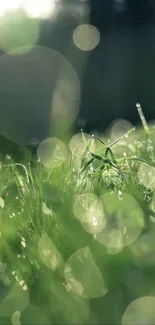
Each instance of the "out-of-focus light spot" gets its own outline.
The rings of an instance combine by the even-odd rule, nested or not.
[[[41,1],[35,0],[23,0],[22,3],[25,10],[28,16],[36,18],[48,18],[54,13],[56,6],[56,1],[54,0],[45,0]]]
[[[20,280],[19,282],[20,288],[21,286],[23,290],[26,291],[28,290],[28,288],[24,280]]]
[[[136,261],[136,263],[140,264],[141,266],[144,265],[146,266],[154,264],[154,229],[151,233],[150,231],[149,234],[143,234],[130,246],[130,250],[132,254],[132,259]]]
[[[42,208],[43,213],[48,216],[52,216],[53,215],[53,211],[47,207],[45,203],[43,203]]]
[[[8,12],[3,16],[1,17],[0,22],[0,48],[6,52],[10,54],[22,54],[30,51],[36,44],[39,37],[40,31],[38,22],[27,17],[23,11],[17,11],[12,12]]]
[[[92,50],[99,44],[100,40],[100,34],[98,30],[95,26],[87,24],[81,24],[83,25],[79,25],[74,31],[73,36],[73,40],[76,46],[82,50],[84,51],[88,51]]]
[[[110,128],[110,140],[113,141],[117,140],[117,139],[123,135],[133,127],[133,125],[128,121],[123,119],[119,119],[113,122],[111,127]],[[124,138],[125,140],[125,137]]]
[[[101,200],[96,199],[96,200],[91,203],[85,216],[86,219],[84,223],[83,224],[83,228],[88,232],[94,235],[99,234],[104,228],[106,224],[106,220],[103,207],[103,204]]]
[[[147,188],[155,189],[155,168],[148,165],[149,164],[143,163],[142,163],[139,168],[138,173],[137,175],[139,180],[141,184],[145,186]]]
[[[9,11],[16,10],[21,6],[21,0],[4,0],[6,1],[1,1],[0,4],[0,16],[4,14],[9,10]]]
[[[39,251],[40,257],[42,261],[46,266],[54,271],[57,269],[61,269],[62,270],[64,266],[64,263],[62,257],[60,253],[57,249],[56,247],[50,239],[47,234],[44,234],[41,238],[39,242]]]
[[[149,205],[150,210],[154,212],[152,213],[155,213],[155,193],[154,191],[150,202]]]
[[[40,46],[36,46],[24,55],[11,55],[5,54],[0,57],[0,104],[2,108],[0,111],[0,131],[6,138],[19,144],[29,145],[33,145],[32,139],[36,139],[40,142],[49,137],[49,134],[56,137],[60,138],[59,129],[62,136],[68,135],[68,127],[70,127],[70,123],[74,121],[79,111],[80,101],[80,83],[76,73],[69,62],[60,53],[49,48]],[[17,33],[24,33],[22,26]],[[54,93],[59,93],[60,97],[62,96],[61,101],[58,100],[59,96]],[[59,89],[59,82],[62,78],[63,82],[60,85]],[[39,23],[36,19],[33,23]],[[28,36],[32,35],[30,30]],[[38,142],[35,140],[34,145]],[[68,85],[67,87],[63,84]]]
[[[122,325],[125,325],[146,324],[150,325],[155,324],[155,315],[154,311],[155,307],[155,297],[151,296],[145,296],[147,297],[142,297],[132,302],[127,308],[123,316],[122,321]]]
[[[44,166],[48,167],[49,168],[54,168],[58,167],[63,164],[66,159],[67,155],[67,151],[65,146],[63,142],[61,140],[54,138],[49,138],[45,140],[38,146],[37,153],[38,158]]]
[[[144,224],[144,215],[142,210],[140,206],[136,200],[131,196],[125,193],[123,195],[121,201],[115,193],[108,193],[102,196],[104,210],[105,212],[106,224],[102,232],[97,235],[96,239],[102,244],[109,247],[119,249],[134,242],[138,237],[142,231]]]
[[[0,207],[3,208],[4,208],[5,203],[3,199],[3,198],[0,197]]]
[[[65,267],[65,277],[67,282],[70,286],[71,290],[75,292],[78,295],[82,297],[87,299],[100,297],[106,294],[107,292],[107,286],[95,262],[91,252],[89,248],[87,247],[86,247],[75,252],[69,259]],[[94,279],[94,281],[91,280]]]
[[[114,0],[114,10],[119,13],[121,13],[127,10],[127,1],[125,0]]]
[[[26,243],[23,239],[21,242],[21,244],[23,247],[24,249],[26,247]]]
[[[17,284],[14,285],[1,302],[0,307],[0,316],[3,317],[7,317],[12,316],[13,313],[18,310],[19,312],[23,312],[24,310],[27,306],[29,302],[29,292],[28,290],[24,291],[20,286],[18,282]]]
[[[18,311],[16,311],[12,314],[11,319],[11,321],[12,325],[21,325],[20,319],[21,315],[22,314]]]
[[[70,141],[69,146],[69,147],[71,151],[76,157],[81,158],[84,153],[87,153],[87,146],[91,152],[92,151],[93,151],[95,147],[95,143],[94,140],[91,135],[84,133],[84,137],[86,141],[86,143],[83,138],[82,133],[77,133],[79,134],[74,135]]]
[[[91,193],[84,193],[86,194],[82,194],[76,197],[74,202],[73,209],[74,214],[78,220],[79,219],[81,222],[86,223],[88,220],[88,212],[93,202],[96,202],[97,198],[97,196],[95,194]]]
[[[78,115],[80,103],[80,82],[78,77],[75,71],[69,62],[65,59],[58,53],[58,58],[61,59],[61,67],[56,77],[55,87],[52,98],[51,106],[51,110],[52,116],[51,115],[52,123],[53,127],[55,127],[55,132],[56,132],[60,131],[57,129],[62,128],[67,128],[66,129],[71,125]]]
[[[74,278],[70,278],[69,283],[70,281],[70,285],[68,282],[67,284],[69,289],[70,287],[70,291],[71,289],[75,292],[76,292],[77,295],[82,296],[83,292],[83,288],[82,284],[75,279]]]

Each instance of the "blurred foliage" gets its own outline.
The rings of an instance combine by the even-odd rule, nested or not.
[[[41,164],[29,148],[20,148],[16,154],[5,147],[4,153],[1,157],[0,174],[0,297],[0,324],[121,324],[124,313],[129,304],[140,297],[155,296],[154,282],[155,278],[154,270],[155,266],[155,247],[154,243],[155,233],[154,187],[153,173],[155,165],[155,144],[154,127],[147,135],[144,130],[134,131],[130,135],[123,137],[107,152],[107,147],[94,137],[90,140],[82,139],[85,143],[85,149],[80,159],[80,165],[76,164],[77,156],[68,152],[68,157],[60,166],[50,169]],[[95,141],[94,150],[90,151],[89,145],[91,141]],[[106,137],[101,137],[104,142]]]

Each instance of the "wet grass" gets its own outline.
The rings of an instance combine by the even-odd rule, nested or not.
[[[124,313],[129,304],[140,297],[155,296],[154,282],[155,278],[155,247],[154,243],[155,231],[155,131],[153,126],[147,133],[144,129],[131,131],[127,133],[113,144],[107,141],[106,136],[97,137],[93,136],[88,140],[82,132],[81,137],[84,145],[80,154],[78,145],[71,153],[67,145],[67,158],[56,168],[46,168],[41,161],[35,160],[30,162],[30,155],[23,152],[23,160],[17,163],[8,155],[1,159],[0,176],[0,292],[0,324],[121,324]]]

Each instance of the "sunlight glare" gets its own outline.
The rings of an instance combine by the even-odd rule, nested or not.
[[[11,10],[16,10],[20,7],[21,3],[21,0],[7,0],[0,2],[0,15],[1,17],[4,13],[5,14],[6,11]]]
[[[42,1],[34,0],[24,0],[23,5],[24,8],[28,16],[35,18],[46,18],[50,17],[51,14],[54,13],[56,4],[54,0],[46,0]]]

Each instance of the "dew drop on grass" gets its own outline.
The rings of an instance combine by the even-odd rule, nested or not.
[[[26,243],[23,239],[21,242],[21,245],[25,248],[26,247]]]
[[[131,302],[125,311],[125,312],[122,319],[122,325],[127,325],[131,324],[132,325],[136,324],[143,325],[150,325],[155,324],[155,312],[154,314],[155,306],[155,297],[151,296],[146,296],[137,299]]]
[[[23,290],[26,291],[28,290],[28,288],[24,280],[20,280],[19,282],[20,288],[21,286]]]
[[[101,297],[107,293],[107,286],[103,278],[90,250],[88,247],[86,247],[75,252],[69,259],[66,264],[65,269],[65,277],[66,281],[70,286],[72,291],[78,295],[86,299]]]

